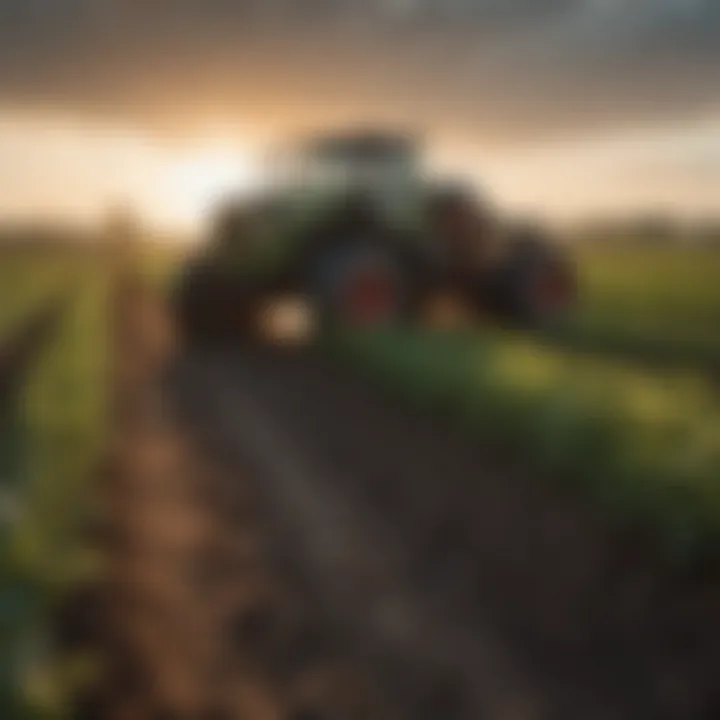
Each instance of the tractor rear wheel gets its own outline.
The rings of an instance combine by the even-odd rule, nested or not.
[[[566,320],[575,305],[577,290],[575,270],[570,261],[560,249],[542,242],[521,242],[516,244],[506,261],[490,279],[491,301],[494,310],[513,325],[529,328],[542,328],[555,325]]]
[[[342,328],[358,330],[392,326],[409,318],[412,312],[415,285],[411,265],[406,260],[399,249],[379,238],[350,238],[327,247],[312,260],[309,270],[310,293],[319,316],[320,326],[325,329]]]

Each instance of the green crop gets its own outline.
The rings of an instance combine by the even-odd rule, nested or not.
[[[594,248],[579,250],[578,257],[580,299],[577,315],[564,337],[580,347],[599,352],[606,350],[640,354],[646,357],[695,365],[720,366],[720,332],[720,251],[716,249],[672,247],[651,248],[621,247],[609,249]]]
[[[457,418],[482,436],[499,438],[525,451],[530,467],[541,468],[547,474],[572,479],[612,511],[658,531],[674,554],[684,557],[716,541],[720,532],[720,404],[709,381],[701,375],[675,372],[651,372],[593,357],[559,352],[541,347],[524,337],[463,335],[447,337],[418,330],[346,338],[340,346],[343,354],[392,391],[417,406],[440,410]]]
[[[60,664],[50,644],[53,617],[61,603],[98,570],[98,561],[82,532],[92,511],[92,486],[107,437],[107,303],[108,284],[105,263],[97,258],[68,259],[53,266],[37,259],[23,268],[29,289],[21,284],[4,286],[5,294],[16,301],[17,317],[8,324],[16,325],[21,317],[52,296],[55,289],[74,287],[58,329],[30,369],[27,385],[21,391],[12,421],[2,432],[2,458],[5,471],[1,482],[3,515],[0,519],[0,587],[2,650],[0,654],[0,717],[50,718],[67,716],[67,701],[80,678],[88,673],[84,658],[64,658]]]

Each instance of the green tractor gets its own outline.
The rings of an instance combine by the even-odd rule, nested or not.
[[[269,340],[273,342],[305,342],[330,328],[360,329],[416,322],[440,325],[487,322],[532,328],[557,322],[569,312],[575,300],[575,277],[570,260],[535,227],[510,228],[466,186],[431,179],[423,170],[417,144],[409,137],[379,131],[323,136],[312,140],[274,164],[270,187],[253,198],[227,203],[218,212],[210,243],[184,268],[176,294],[175,306],[180,328],[190,343],[222,339]]]

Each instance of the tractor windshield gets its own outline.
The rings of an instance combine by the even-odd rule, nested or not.
[[[384,133],[365,133],[321,136],[291,147],[281,154],[275,155],[272,167],[273,183],[287,200],[287,205],[302,215],[313,215],[334,204],[338,197],[344,197],[348,191],[358,191],[373,202],[378,210],[394,223],[406,225],[415,223],[422,190],[418,148],[415,142],[407,136]]]
[[[361,187],[369,189],[407,183],[417,175],[416,146],[409,138],[386,135],[359,135],[354,136],[333,136],[319,138],[304,144],[298,149],[284,156],[279,175],[286,184],[299,185],[308,188],[324,190],[333,188]]]
[[[357,182],[361,184],[397,180],[413,175],[415,171],[415,148],[413,143],[406,139],[387,136],[359,136],[348,138],[329,138],[320,140],[310,145],[306,153],[308,169],[334,181],[353,184]]]

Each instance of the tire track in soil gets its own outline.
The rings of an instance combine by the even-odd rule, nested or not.
[[[460,439],[442,427],[382,403],[357,382],[349,382],[316,359],[259,353],[183,354],[174,342],[157,299],[127,287],[117,300],[116,439],[102,497],[107,514],[102,536],[111,574],[98,599],[101,621],[95,639],[105,653],[105,673],[94,694],[85,698],[80,718],[234,718],[256,720],[483,718],[490,720],[711,720],[719,711],[716,671],[720,667],[717,574],[695,580],[673,577],[649,550],[609,528],[589,509],[558,491],[534,485],[525,470]]]
[[[609,526],[607,520],[566,491],[533,483],[531,473],[519,463],[499,458],[427,418],[416,417],[386,404],[318,359],[246,352],[185,358],[175,382],[198,427],[205,428],[218,456],[224,452],[229,466],[253,459],[271,509],[294,542],[294,562],[305,569],[340,642],[366,666],[376,668],[375,676],[399,717],[522,719],[711,719],[720,709],[717,674],[720,663],[719,587],[716,567],[704,576],[683,576],[667,567],[641,536]]]
[[[94,616],[93,643],[103,659],[103,673],[95,688],[80,701],[77,717],[140,720],[157,718],[279,720],[386,718],[365,677],[334,643],[297,571],[279,551],[277,532],[244,468],[222,469],[190,433],[162,379],[178,348],[158,300],[130,282],[119,291],[115,309],[115,440],[100,499],[106,513],[99,541],[108,562],[108,578],[82,608]]]
[[[262,404],[252,401],[246,385],[241,392],[233,392],[231,379],[238,379],[235,369],[229,376],[222,360],[206,367],[211,382],[202,385],[202,394],[220,414],[211,424],[216,451],[243,464],[253,457],[256,476],[264,478],[267,499],[293,550],[287,560],[297,568],[302,568],[319,601],[325,621],[338,642],[366,672],[396,718],[529,717],[522,708],[528,707],[528,682],[510,667],[503,649],[487,631],[470,639],[462,626],[445,621],[437,628],[432,608],[423,602],[408,579],[402,549],[376,527],[368,528],[316,480],[325,474],[311,458],[286,435],[277,433],[272,418],[263,412]],[[477,685],[472,695],[482,695],[482,703],[466,692],[471,685]],[[197,397],[185,401],[197,407]]]

